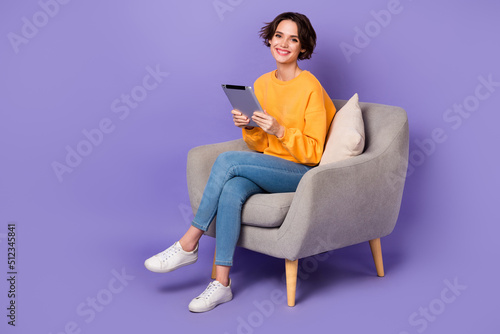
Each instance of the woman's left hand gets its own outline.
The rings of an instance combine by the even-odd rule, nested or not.
[[[285,132],[285,127],[279,124],[278,121],[264,110],[264,112],[255,111],[251,119],[260,126],[259,127],[267,133],[274,135],[278,138],[283,137]]]

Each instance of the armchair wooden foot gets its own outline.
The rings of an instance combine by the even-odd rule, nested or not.
[[[213,264],[212,268],[211,279],[216,279],[216,264],[215,266],[216,254],[214,250],[214,257]]]
[[[380,238],[378,238],[369,241],[370,246],[373,258],[375,263],[377,274],[380,277],[384,277],[384,272],[382,254]]]
[[[286,259],[285,260],[286,281],[287,289],[287,296],[288,306],[292,307],[295,306],[296,284],[297,280],[298,264],[298,259],[293,261]]]

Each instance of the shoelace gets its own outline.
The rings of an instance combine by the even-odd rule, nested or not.
[[[178,252],[179,252],[180,249],[176,247],[174,246],[176,245],[173,245],[164,251],[160,253],[160,257],[162,261],[164,261],[166,260]]]
[[[217,285],[216,281],[211,281],[205,291],[200,294],[197,298],[203,298],[208,299],[211,294],[218,288],[218,283]]]

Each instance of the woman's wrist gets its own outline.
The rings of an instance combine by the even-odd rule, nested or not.
[[[275,136],[279,139],[282,139],[284,137],[285,133],[285,128],[284,126],[280,126],[280,128],[276,134]]]

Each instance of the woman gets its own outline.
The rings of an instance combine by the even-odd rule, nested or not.
[[[297,61],[310,58],[316,43],[316,34],[307,17],[301,14],[288,12],[281,14],[261,29],[260,34],[276,61],[277,69],[261,76],[255,81],[254,90],[264,112],[255,112],[251,118],[260,127],[248,127],[249,119],[236,110],[232,110],[234,124],[242,129],[243,138],[250,149],[257,152],[226,152],[219,155],[213,166],[198,210],[188,230],[180,240],[164,251],[146,260],[145,267],[151,271],[165,273],[197,261],[198,241],[217,213],[216,236],[216,279],[210,283],[204,292],[190,302],[189,310],[193,312],[204,312],[232,299],[231,284],[229,274],[233,261],[233,256],[240,231],[242,207],[247,198],[256,193],[294,192],[302,176],[320,161],[329,125],[335,113],[335,107],[317,79],[309,72],[299,68]]]

